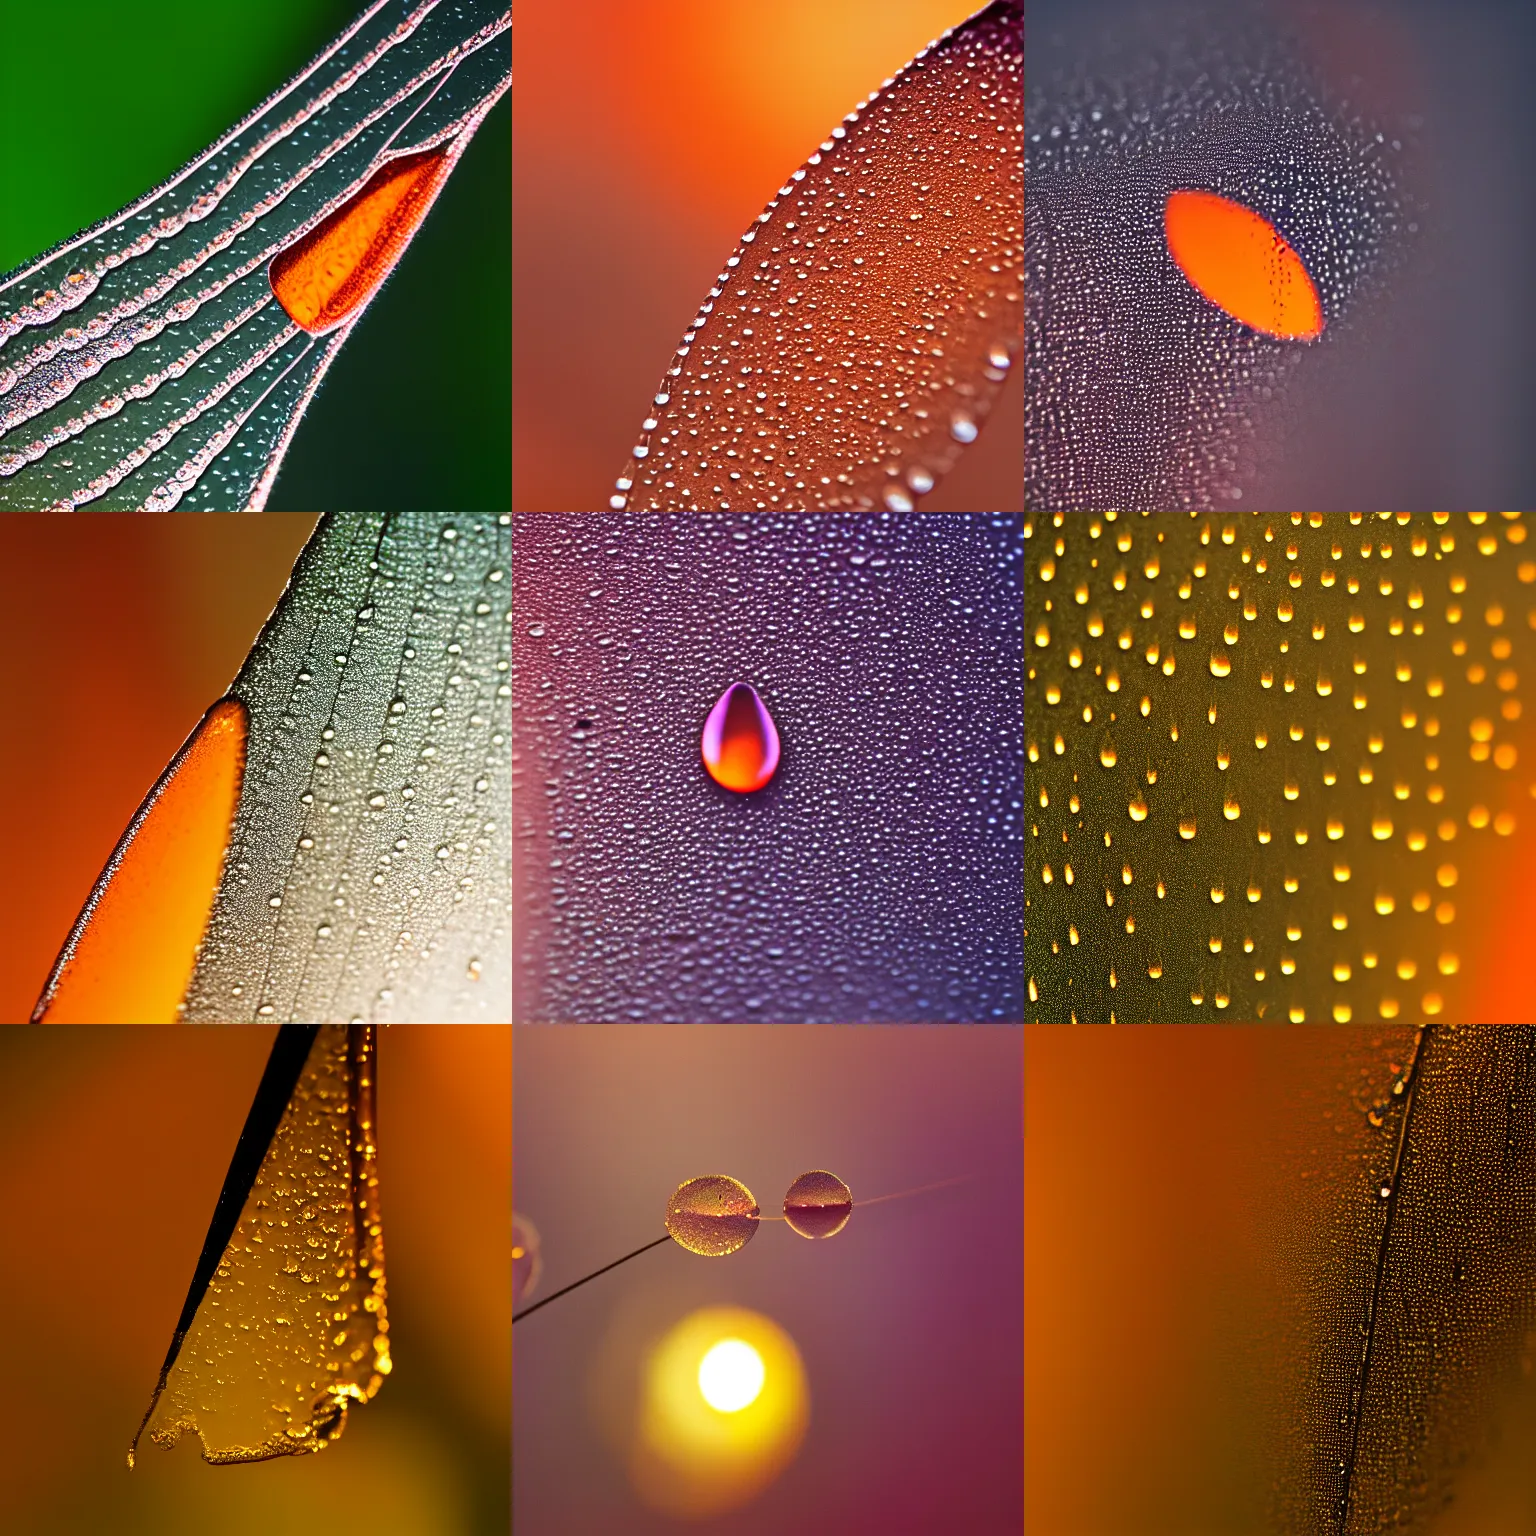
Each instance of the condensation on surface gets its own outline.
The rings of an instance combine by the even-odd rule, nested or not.
[[[518,910],[515,1018],[558,1022],[1011,1021],[1022,1016],[1022,521],[1018,516],[879,513],[847,517],[518,515],[515,522],[514,747]],[[765,787],[742,796],[713,782],[699,757],[700,729],[723,689],[750,676],[774,714],[783,753]]]
[[[740,1250],[755,1236],[759,1223],[759,1207],[747,1187],[728,1175],[699,1176],[680,1185],[669,1199],[665,1216],[667,1231],[676,1242],[690,1252],[702,1256],[725,1256]]]
[[[510,82],[506,0],[467,0],[438,4],[381,0],[285,89],[156,192],[0,281],[0,508],[8,510],[261,510],[299,418],[351,325],[317,339],[286,315],[268,283],[268,264],[364,186],[386,157],[442,146],[455,159]]]
[[[373,1116],[375,1057],[371,1033],[330,1026],[319,1031],[235,1229],[147,1423],[150,1439],[168,1449],[189,1429],[197,1433],[210,1463],[248,1462],[323,1449],[344,1431],[349,1401],[369,1401],[391,1369]]]
[[[1025,684],[1027,841],[1025,942],[1029,1017],[1041,1022],[1478,1020],[1513,1023],[1532,1016],[1532,982],[1502,956],[1529,919],[1527,884],[1518,871],[1536,794],[1522,684],[1536,655],[1536,568],[1520,513],[1026,515],[1028,665]]]
[[[1329,330],[1316,347],[1338,345],[1353,311],[1417,226],[1405,193],[1408,128],[1376,120],[1323,84],[1294,39],[1254,6],[1130,5],[1095,8],[1102,34],[1080,16],[1063,24],[1055,12],[1039,17],[1026,109],[1026,506],[1036,510],[1233,507],[1254,475],[1261,428],[1281,411],[1287,384],[1310,350],[1307,343],[1260,334],[1207,301],[1169,256],[1163,223],[1168,198],[1177,191],[1213,192],[1261,215],[1295,252],[1317,289]]]
[[[745,234],[681,340],[610,501],[614,509],[913,509],[975,438],[1021,349],[1023,0],[998,0],[933,44],[845,119],[784,185]]]
[[[246,775],[221,884],[184,1013],[193,1022],[507,1022],[510,996],[509,870],[510,724],[510,515],[333,514],[324,519],[300,558],[287,591],[230,690],[251,712]]]

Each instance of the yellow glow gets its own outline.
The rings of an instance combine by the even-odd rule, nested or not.
[[[699,1518],[741,1507],[766,1489],[797,1456],[808,1421],[808,1392],[803,1364],[793,1340],[771,1318],[743,1308],[711,1306],[685,1316],[652,1349],[643,1364],[641,1397],[629,1445],[629,1474],[639,1496],[653,1508],[684,1518]]]
[[[697,1377],[700,1392],[711,1407],[722,1413],[735,1413],[744,1409],[757,1399],[764,1385],[765,1369],[762,1358],[751,1345],[740,1339],[725,1339],[708,1350],[699,1366]]]

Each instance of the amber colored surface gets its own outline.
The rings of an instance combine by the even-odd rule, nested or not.
[[[380,1038],[379,1177],[389,1268],[389,1319],[397,1369],[373,1402],[352,1413],[344,1436],[324,1453],[236,1467],[205,1466],[192,1435],[169,1454],[145,1443],[131,1473],[124,1454],[161,1367],[237,1138],[276,1032],[272,1029],[0,1029],[0,1226],[30,1259],[0,1267],[0,1307],[25,1324],[8,1328],[2,1349],[15,1388],[0,1401],[0,1501],[6,1530],[62,1536],[332,1536],[346,1523],[378,1536],[506,1536],[510,1522],[510,1027],[390,1027]],[[344,1523],[338,1511],[365,1512]]]
[[[309,233],[277,255],[268,268],[272,289],[289,316],[308,333],[323,334],[348,320],[372,296],[389,273],[430,208],[452,165],[452,152],[445,148],[395,159],[379,169],[360,191]]]
[[[1165,210],[1165,230],[1169,251],[1185,276],[1201,293],[1238,321],[1277,339],[1312,340],[1321,334],[1325,323],[1317,291],[1299,256],[1266,219],[1239,203],[1209,192],[1181,190],[1170,195]]]
[[[243,774],[248,718],[244,705],[226,699],[215,705],[151,792],[98,883],[67,942],[33,1019],[40,1023],[173,1023],[191,977],[196,954],[214,899]]]

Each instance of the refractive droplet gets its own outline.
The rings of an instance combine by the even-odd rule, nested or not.
[[[1267,335],[1286,340],[1313,340],[1324,330],[1324,320],[1317,290],[1301,259],[1267,219],[1239,203],[1205,190],[1180,190],[1170,194],[1165,207],[1165,234],[1170,254],[1193,287],[1233,318]]]
[[[779,762],[780,746],[777,730],[760,696],[749,683],[733,683],[713,706],[704,725],[701,742],[702,759],[710,775],[725,788],[742,793],[758,790],[771,779]]]
[[[355,195],[308,233],[274,257],[268,269],[272,291],[292,320],[310,334],[326,333],[353,316],[382,284],[432,205],[455,161],[450,147],[400,157],[383,165]]]
[[[1100,755],[1101,764],[1106,768],[1113,768],[1118,760],[1116,750],[1110,738],[1106,735],[1101,746]]]
[[[512,1220],[513,1300],[515,1306],[530,1296],[538,1284],[543,1268],[540,1236],[532,1222],[520,1213],[514,1211]]]
[[[1148,812],[1148,807],[1144,798],[1139,794],[1129,804],[1128,809],[1131,819],[1139,822],[1146,819]]]
[[[1192,815],[1181,817],[1179,824],[1179,833],[1181,838],[1185,840],[1191,840],[1196,836],[1197,830],[1196,818]]]
[[[1209,662],[1211,674],[1221,679],[1227,677],[1231,671],[1231,662],[1227,655],[1220,651],[1213,651]]]
[[[849,1187],[835,1176],[822,1169],[803,1174],[796,1179],[785,1196],[783,1211],[786,1221],[795,1232],[808,1239],[825,1238],[835,1235],[842,1230],[850,1218],[853,1202]]]
[[[707,1175],[690,1180],[679,1186],[668,1202],[665,1221],[667,1231],[679,1245],[700,1256],[723,1256],[739,1250],[755,1235],[759,1222],[760,1210],[747,1187],[727,1175]]]

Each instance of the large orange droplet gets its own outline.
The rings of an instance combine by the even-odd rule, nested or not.
[[[54,967],[33,1016],[33,1023],[173,1023],[187,990],[219,882],[243,775],[248,728],[247,708],[235,699],[215,703],[147,796],[97,882]]]
[[[449,147],[396,158],[382,166],[356,194],[306,235],[276,255],[268,267],[272,290],[290,317],[306,331],[319,335],[345,322],[371,297],[395,264],[431,206],[453,163]]]
[[[1311,340],[1321,334],[1325,324],[1318,292],[1300,257],[1269,222],[1253,210],[1219,195],[1204,191],[1182,190],[1170,194],[1165,209],[1165,233],[1169,251],[1179,268],[1198,291],[1236,320],[1276,339]]]
[[[759,695],[749,683],[735,683],[725,691],[709,713],[703,729],[701,751],[704,764],[713,778],[726,788],[743,793],[758,790],[772,778],[779,760],[780,748],[777,730]]]

